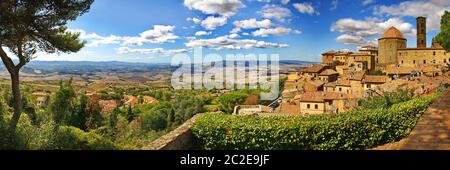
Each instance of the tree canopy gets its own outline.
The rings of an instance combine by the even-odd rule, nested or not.
[[[442,16],[441,21],[441,31],[436,37],[437,42],[439,42],[439,43],[446,51],[450,51],[450,12],[446,11],[445,10],[445,14]]]
[[[12,87],[14,113],[10,123],[10,128],[14,131],[19,120],[22,108],[22,104],[19,85],[19,73],[21,68],[34,58],[34,55],[38,52],[55,53],[64,52],[62,53],[77,52],[84,46],[85,42],[79,40],[80,33],[71,32],[67,30],[66,24],[80,16],[88,11],[94,0],[60,0],[56,1],[52,0],[2,0],[0,3],[0,57],[3,63],[10,74]],[[12,56],[8,56],[5,50],[10,50],[20,61],[16,64],[12,61]]]

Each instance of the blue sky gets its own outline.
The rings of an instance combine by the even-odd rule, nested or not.
[[[415,17],[425,15],[428,19],[428,45],[439,30],[439,19],[444,10],[450,10],[450,2],[446,0],[413,0],[409,1],[389,0],[314,0],[310,1],[290,0],[139,0],[96,0],[91,7],[90,12],[69,23],[70,31],[81,32],[81,38],[88,43],[80,52],[71,54],[38,54],[36,60],[104,61],[151,62],[170,62],[174,54],[183,53],[191,55],[194,47],[203,47],[203,54],[213,53],[226,54],[280,54],[280,59],[287,60],[320,61],[322,53],[329,50],[354,50],[363,45],[376,45],[376,40],[385,29],[391,26],[395,26],[400,29],[408,40],[408,47],[415,47]]]

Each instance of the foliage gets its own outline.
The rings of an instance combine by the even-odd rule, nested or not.
[[[358,110],[347,113],[335,115],[323,115],[303,117],[297,116],[239,116],[223,114],[206,114],[198,118],[192,128],[194,135],[204,149],[219,149],[223,150],[232,149],[256,149],[258,150],[289,149],[322,150],[351,149],[364,149],[383,144],[397,141],[408,135],[420,117],[429,105],[438,95],[434,94],[426,97],[420,97],[404,102],[395,104],[387,109],[382,109]]]
[[[35,57],[36,52],[41,51],[48,53],[65,52],[63,53],[77,52],[83,47],[85,43],[79,39],[80,33],[76,33],[68,31],[66,25],[68,21],[74,20],[88,11],[94,0],[73,0],[57,1],[38,0],[34,1],[12,0],[1,0],[0,5],[0,57],[11,76],[11,89],[12,87],[14,113],[10,121],[10,130],[14,133],[21,114],[22,104],[19,82],[20,69]],[[11,51],[14,56],[10,56],[2,49],[5,47]],[[18,57],[18,62],[14,63],[12,59]]]
[[[413,91],[410,89],[398,89],[397,91],[393,92],[384,92],[383,95],[376,95],[369,98],[365,100],[361,100],[359,109],[365,110],[366,109],[388,108],[397,103],[404,102],[410,100],[413,96]]]
[[[74,107],[74,111],[72,116],[71,117],[69,125],[76,127],[77,127],[83,130],[87,130],[87,127],[86,123],[88,118],[88,114],[86,111],[86,110],[88,103],[88,97],[84,94],[80,94],[76,103]]]
[[[7,106],[3,99],[0,96],[0,149],[5,148],[10,148],[11,146],[9,141],[7,140],[10,139],[7,122],[5,119],[5,117],[7,113]]]
[[[173,121],[175,125],[179,125],[189,119],[194,115],[197,113],[200,113],[205,111],[203,107],[205,105],[205,101],[201,98],[193,95],[186,95],[180,94],[182,95],[177,95],[174,101],[172,102],[171,103],[174,113],[173,117],[169,118]]]
[[[59,87],[58,91],[52,96],[51,101],[49,107],[49,111],[52,115],[54,121],[58,124],[68,124],[71,118],[73,111],[73,104],[76,96],[75,95],[75,91],[72,85],[72,80],[71,80],[67,82],[64,82],[61,81]]]
[[[235,106],[238,105],[243,104],[245,101],[248,95],[246,93],[238,92],[231,92],[233,93],[222,94],[219,98],[220,109],[224,112],[230,114],[233,112]]]
[[[38,126],[32,124],[28,115],[25,115],[20,118],[15,134],[16,135],[11,136],[14,143],[9,143],[10,146],[3,146],[0,148],[26,149],[32,150],[53,149],[75,150],[84,149],[118,149],[118,147],[110,140],[99,135],[94,132],[85,132],[82,130],[75,127],[69,126],[58,126],[52,121],[44,123]]]
[[[174,114],[173,110],[169,102],[164,102],[159,104],[154,107],[149,111],[142,114],[142,119],[141,117],[142,123],[142,129],[146,131],[155,130],[155,131],[159,131],[168,128],[172,122],[172,118]]]
[[[441,84],[437,89],[437,92],[443,92],[448,88],[450,87],[450,84],[446,83],[445,84]]]
[[[446,11],[445,12],[441,19],[441,31],[436,37],[436,41],[442,46],[443,46],[446,51],[450,51],[450,12]]]
[[[48,147],[44,149],[53,149],[76,150],[104,150],[117,149],[117,146],[111,141],[97,134],[90,132],[85,132],[80,129],[74,127],[68,126],[60,126],[51,138],[50,137]]]
[[[118,90],[113,91],[115,92],[108,93],[107,91],[103,90],[99,92],[100,96],[101,99],[104,100],[121,100],[123,95],[123,92]]]
[[[114,142],[118,145],[123,149],[139,149],[146,145],[150,144],[151,142],[166,133],[166,131],[159,131],[159,132],[152,130],[145,132],[142,130],[142,126],[141,123],[136,120],[133,121],[129,123],[128,122],[125,117],[121,116],[118,116],[117,124],[116,127],[116,131],[117,131],[114,138]]]

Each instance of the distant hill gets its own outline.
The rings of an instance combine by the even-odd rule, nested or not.
[[[83,61],[31,61],[21,70],[26,73],[43,74],[53,73],[66,74],[75,74],[79,75],[84,74],[92,74],[98,72],[140,72],[144,71],[148,72],[157,71],[173,71],[179,67],[172,66],[168,63],[133,63],[129,62],[107,61],[103,62]],[[294,60],[282,60],[279,62],[280,66],[287,65],[297,65],[299,66],[313,64],[317,62],[300,61]],[[2,63],[0,61],[0,71],[6,71]]]

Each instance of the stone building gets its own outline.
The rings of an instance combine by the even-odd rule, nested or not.
[[[299,100],[300,113],[303,115],[311,115],[322,114],[337,113],[349,111],[352,108],[357,105],[357,100],[355,100],[348,94],[333,92],[318,91],[316,92],[309,92],[302,94]]]
[[[398,49],[402,49],[407,47],[407,39],[405,39],[403,35],[398,29],[394,27],[390,27],[389,29],[384,32],[382,36],[378,41],[379,48],[378,49],[378,54],[379,54],[376,59],[376,64],[380,67],[384,68],[385,66],[393,64],[397,64],[397,55]]]

